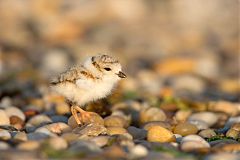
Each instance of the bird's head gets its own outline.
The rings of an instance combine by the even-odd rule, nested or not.
[[[121,78],[126,78],[126,76],[122,71],[121,65],[117,60],[112,57],[108,55],[99,55],[91,57],[91,61],[92,65],[96,68],[97,71],[101,72],[103,76],[106,76],[118,79]]]

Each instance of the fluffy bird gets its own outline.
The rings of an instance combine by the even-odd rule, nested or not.
[[[65,72],[61,74],[51,82],[51,88],[56,92],[64,96],[68,100],[72,103],[71,110],[72,114],[78,125],[81,125],[84,118],[89,118],[91,113],[91,112],[84,111],[81,107],[88,103],[105,97],[110,94],[112,90],[117,83],[121,78],[126,78],[126,75],[122,71],[121,64],[117,60],[110,56],[106,55],[96,55],[98,56],[93,56],[85,60],[85,61],[82,65],[78,65],[71,68]],[[78,111],[80,114],[80,118],[77,114]]]

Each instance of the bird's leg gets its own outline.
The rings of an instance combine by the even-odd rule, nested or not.
[[[74,118],[79,126],[80,124],[81,126],[81,122],[78,116],[76,107],[78,106],[72,105],[71,108],[72,116],[73,114]]]
[[[88,112],[83,110],[83,109],[76,105],[74,105],[71,107],[71,111],[78,125],[80,125],[86,120],[84,119],[88,119],[91,118],[91,114],[93,114],[93,112]],[[80,114],[80,118],[82,119],[79,119],[77,112],[78,111]]]

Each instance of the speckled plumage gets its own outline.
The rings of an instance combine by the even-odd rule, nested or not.
[[[120,63],[115,59],[107,55],[100,55],[98,56],[90,57],[81,65],[76,66],[72,67],[68,70],[60,75],[51,82],[51,86],[53,90],[67,98],[70,101],[78,105],[82,106],[91,101],[97,100],[98,99],[103,98],[110,94],[115,85],[120,79],[121,67]]]

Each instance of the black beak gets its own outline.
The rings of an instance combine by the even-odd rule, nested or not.
[[[116,74],[121,78],[126,78],[127,77],[123,72],[119,71],[120,72]]]

